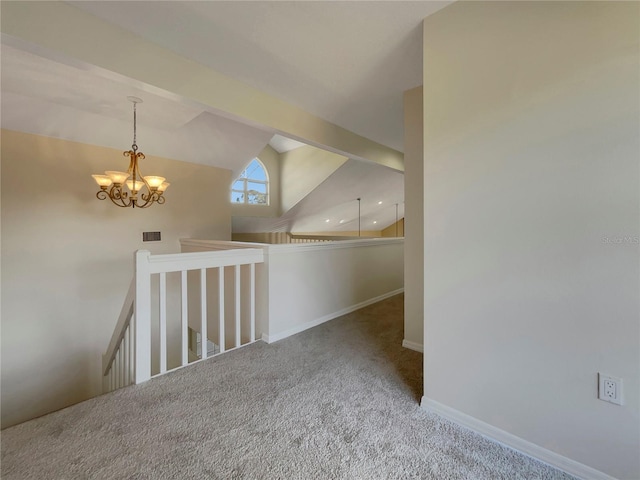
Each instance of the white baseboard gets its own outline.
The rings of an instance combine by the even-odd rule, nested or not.
[[[403,339],[402,346],[405,348],[413,350],[419,352],[424,353],[424,348],[423,344],[418,343]]]
[[[308,321],[284,331],[269,335],[262,333],[262,340],[267,343],[273,343],[311,328],[341,316],[378,302],[398,294],[404,292],[404,287],[396,290],[386,293],[340,310],[316,319]]]
[[[466,414],[423,396],[420,407],[439,415],[461,426],[471,430],[491,440],[499,443],[544,463],[584,480],[616,480],[615,478],[595,469],[539,446]]]

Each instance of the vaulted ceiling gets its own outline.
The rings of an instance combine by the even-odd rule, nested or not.
[[[107,22],[283,100],[321,118],[396,150],[402,150],[402,92],[421,84],[421,19],[451,2],[270,2],[219,2],[93,1],[68,3]],[[130,94],[144,99],[138,113],[138,144],[148,154],[222,167],[237,172],[269,142],[277,151],[285,151],[300,145],[266,127],[221,116],[196,102],[187,102],[136,83],[88,66],[59,61],[47,52],[21,48],[3,33],[2,52],[2,127],[15,130],[122,149],[128,147],[131,136],[131,104],[125,100]],[[286,217],[263,226],[272,230],[297,224],[296,231],[354,230],[350,223],[327,225],[326,218],[337,218],[356,197],[367,198],[372,205],[371,222],[377,217],[383,228],[396,217],[376,213],[373,199],[384,199],[385,207],[403,202],[402,174],[374,163],[349,161]],[[247,218],[233,224],[246,230]],[[262,226],[256,218],[252,230]]]
[[[403,151],[402,92],[422,84],[422,19],[452,2],[428,1],[247,1],[162,2],[150,1],[88,1],[71,3],[79,8],[155,43],[284,100],[322,118],[384,145]]]

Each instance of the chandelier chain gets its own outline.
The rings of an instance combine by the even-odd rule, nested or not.
[[[133,113],[134,121],[134,131],[132,148],[135,153],[138,149],[137,145],[136,138],[137,131],[136,112],[137,103],[133,101],[134,105]]]

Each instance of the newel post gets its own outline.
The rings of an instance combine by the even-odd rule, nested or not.
[[[135,360],[134,358],[135,385],[150,380],[151,374],[151,282],[149,260],[150,262],[150,252],[146,250],[139,250],[135,252],[135,283],[136,287],[134,305],[135,339]]]

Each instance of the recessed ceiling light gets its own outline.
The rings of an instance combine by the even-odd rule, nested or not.
[[[330,222],[330,219],[326,219],[325,222],[328,223]]]
[[[378,201],[378,205],[381,205],[383,202],[382,201]]]
[[[373,224],[377,224],[377,221],[373,221]]]
[[[338,222],[341,224],[342,224],[346,221],[343,219]]]

